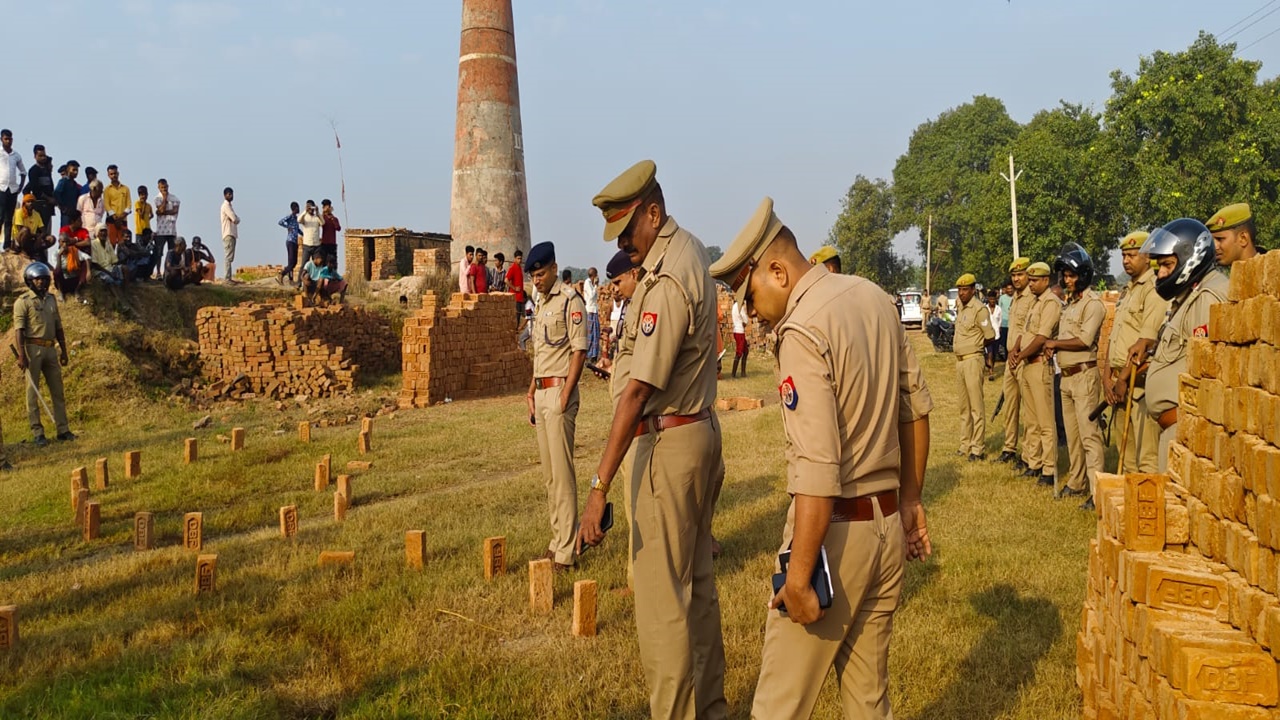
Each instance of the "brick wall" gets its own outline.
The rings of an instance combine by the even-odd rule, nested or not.
[[[302,309],[275,304],[244,303],[230,308],[206,306],[198,311],[196,321],[202,374],[209,382],[242,384],[253,396],[284,397],[300,394],[323,396],[351,393],[362,372],[391,372],[399,368],[399,343],[387,319],[375,313],[348,305]]]
[[[413,254],[413,276],[449,275],[452,270],[450,259],[450,251],[447,247],[442,249],[414,249]]]
[[[514,296],[506,293],[483,294],[479,295],[454,293],[448,306],[439,304],[433,292],[424,295],[422,307],[405,321],[401,348],[403,376],[399,403],[401,407],[423,407],[450,399],[454,400],[504,394],[527,390],[532,376],[532,364],[528,355],[518,348]]]
[[[1280,655],[1280,421],[1280,250],[1233,267],[1229,301],[1212,307],[1208,337],[1189,341],[1188,372],[1180,377],[1177,440],[1170,445],[1168,475],[1100,475],[1095,497],[1100,517],[1096,538],[1090,542],[1087,598],[1077,639],[1077,680],[1083,692],[1085,718],[1187,718],[1262,719],[1280,717],[1276,658]]]

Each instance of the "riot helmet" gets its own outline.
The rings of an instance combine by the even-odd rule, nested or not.
[[[46,278],[52,285],[52,271],[48,265],[42,262],[37,261],[29,264],[25,269],[23,274],[24,282],[33,292],[42,295],[48,291],[49,286],[47,284],[43,290],[37,289],[34,281],[39,278]]]
[[[1092,260],[1086,250],[1076,242],[1068,242],[1063,245],[1054,263],[1053,269],[1058,283],[1065,291],[1067,286],[1062,274],[1064,270],[1069,270],[1077,275],[1076,292],[1082,292],[1093,284],[1094,269]]]
[[[1172,300],[1204,278],[1216,265],[1213,236],[1203,222],[1190,218],[1179,218],[1153,231],[1139,251],[1148,255],[1154,260],[1167,256],[1177,256],[1177,264],[1173,271],[1163,278],[1156,278],[1156,290],[1159,296],[1166,300]]]

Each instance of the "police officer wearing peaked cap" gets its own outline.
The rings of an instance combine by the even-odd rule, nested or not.
[[[631,303],[619,348],[631,376],[617,393],[612,426],[582,517],[579,542],[594,544],[604,539],[599,526],[606,498],[628,448],[635,444],[630,476],[621,478],[622,492],[631,492],[635,613],[641,659],[650,692],[650,712],[654,718],[722,718],[728,716],[723,687],[725,665],[718,599],[714,582],[711,527],[715,503],[724,475],[719,421],[715,415],[717,310],[715,285],[708,271],[708,256],[704,245],[668,215],[653,161],[644,160],[622,173],[592,198],[605,220],[604,240],[614,240],[640,268],[642,276]]]
[[[1019,350],[1009,360],[1017,372],[1021,386],[1020,393],[1025,402],[1026,428],[1023,443],[1023,458],[1028,468],[1023,475],[1036,478],[1040,484],[1051,486],[1055,484],[1057,454],[1055,406],[1053,394],[1053,373],[1043,349],[1044,341],[1056,336],[1062,305],[1049,289],[1051,269],[1046,262],[1036,262],[1027,267],[1028,287],[1031,293],[1031,303],[1022,326]]]
[[[577,520],[577,487],[573,456],[579,397],[578,383],[584,367],[587,345],[584,302],[576,291],[559,280],[554,244],[546,242],[532,246],[524,265],[539,294],[531,340],[533,344],[533,374],[527,396],[528,411],[535,428],[547,496],[552,538],[543,558],[553,560],[555,571],[567,571],[574,563]]]
[[[1019,382],[1014,364],[1006,362],[1002,383],[1002,392],[1005,399],[1004,412],[1004,441],[998,461],[1012,463],[1016,469],[1026,470],[1027,466],[1018,455],[1018,425],[1023,409]],[[1007,357],[1012,356],[1020,347],[1023,326],[1033,300],[1028,287],[1027,270],[1031,263],[1029,258],[1016,258],[1009,266],[1010,280],[1015,291],[1008,309],[1008,333],[1005,339]]]
[[[1205,224],[1207,228],[1212,234],[1215,247],[1215,256],[1218,263],[1229,275],[1231,266],[1236,262],[1250,259],[1258,254],[1257,231],[1250,205],[1246,203],[1235,203],[1227,206],[1216,212]]]
[[[983,394],[984,347],[996,334],[988,309],[975,292],[976,278],[972,273],[966,273],[957,278],[956,285],[958,292],[957,313],[954,329],[953,350],[956,357],[957,377],[959,381],[960,443],[958,454],[968,456],[969,461],[978,461],[983,458],[985,435],[985,408]]]
[[[799,250],[793,233],[774,215],[772,199],[766,198],[724,254],[711,268],[715,278],[727,283],[753,316],[776,330],[783,426],[787,441],[787,492],[793,496],[779,551],[791,553],[782,590],[771,600],[752,717],[766,720],[810,717],[829,669],[836,667],[845,718],[891,718],[887,679],[889,636],[902,585],[904,559],[927,557],[931,551],[920,498],[929,443],[928,415],[933,403],[891,297],[864,277],[832,274],[820,265],[811,267]],[[831,607],[824,612],[809,581],[824,548],[834,583]]]

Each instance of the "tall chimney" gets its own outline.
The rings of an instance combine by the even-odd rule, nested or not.
[[[512,5],[511,0],[463,0],[450,227],[454,262],[463,256],[466,244],[487,249],[490,257],[500,250],[509,259],[516,248],[527,252],[530,245],[529,221],[518,88]]]

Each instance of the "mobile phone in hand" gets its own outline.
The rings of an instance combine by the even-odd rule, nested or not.
[[[601,518],[600,527],[602,532],[606,532],[612,528],[614,522],[613,511],[613,503],[607,502]],[[578,553],[580,557],[585,554],[588,550],[592,546],[584,543]]]

